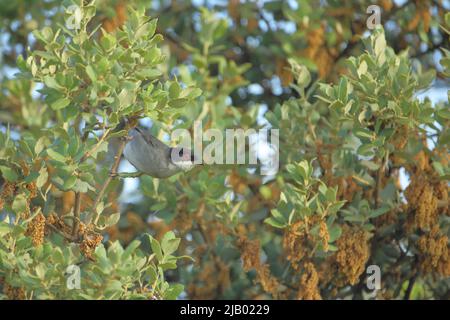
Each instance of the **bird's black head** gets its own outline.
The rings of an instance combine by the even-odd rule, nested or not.
[[[184,171],[191,170],[194,165],[194,163],[196,159],[192,150],[188,148],[178,147],[172,147],[174,148],[170,148],[170,159],[173,164]]]

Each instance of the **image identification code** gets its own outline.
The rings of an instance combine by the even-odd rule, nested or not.
[[[225,304],[222,309],[217,307],[211,306],[204,306],[186,304],[188,305],[180,307],[180,315],[200,315],[210,317],[215,313],[224,315],[232,317],[236,315],[265,315],[269,314],[270,310],[269,305],[262,305],[232,304]]]

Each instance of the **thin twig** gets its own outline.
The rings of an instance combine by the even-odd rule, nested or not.
[[[375,209],[378,209],[380,204],[380,192],[382,180],[382,176],[384,173],[384,168],[383,161],[380,161],[380,167],[377,172],[376,175],[376,181],[374,193],[375,193],[374,201],[375,205]]]
[[[84,154],[80,160],[80,163],[84,161],[94,153],[100,146],[105,140],[108,136],[111,130],[109,127],[102,136],[94,146]]]
[[[72,226],[72,237],[76,239],[78,234],[80,223],[81,198],[81,193],[76,191],[75,195],[74,214],[73,216],[74,218]],[[84,154],[80,160],[80,163],[84,162],[99,146],[104,140],[108,135],[110,130],[109,129],[104,132],[101,138],[93,148]],[[89,131],[87,130],[83,136],[82,139],[83,143],[87,140]]]
[[[404,299],[405,300],[409,300],[416,280],[418,276],[418,272],[416,272],[410,279],[408,283],[408,286],[405,292]]]
[[[380,207],[380,196],[382,180],[382,175],[384,175],[384,163],[383,158],[380,161],[380,166],[376,173],[375,181],[374,200],[374,208],[377,209]],[[365,275],[363,272],[360,276],[359,281],[355,288],[355,296],[354,294],[355,299],[363,299],[363,295]],[[375,235],[371,240],[370,249],[371,247],[371,253],[375,252],[375,246],[376,248],[378,238]],[[373,259],[372,254],[367,261],[366,266],[372,264],[371,260]]]
[[[72,227],[72,237],[76,238],[78,233],[80,222],[80,218],[81,198],[81,193],[77,192],[75,196],[74,215],[74,219]]]
[[[113,175],[117,174],[117,170],[120,163],[121,157],[126,144],[127,140],[126,138],[122,138],[116,154],[114,158],[115,159],[110,171],[109,175],[103,184],[92,206],[91,210],[94,214],[93,223],[97,224],[100,214],[96,211],[97,206],[102,199],[105,193],[107,188],[112,180],[113,176]]]
[[[58,233],[66,239],[70,241],[74,241],[78,240],[77,237],[73,237],[73,236],[61,230],[50,224],[47,224],[45,225],[54,231]]]

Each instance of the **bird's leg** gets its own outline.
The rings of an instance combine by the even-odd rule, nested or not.
[[[114,178],[114,177],[118,177],[123,179],[126,178],[135,178],[139,177],[144,174],[141,172],[119,172],[121,173],[115,172],[116,173],[110,172],[110,176]]]
[[[109,172],[109,176],[112,178],[118,177],[121,178],[135,178],[140,176],[144,173],[140,172],[133,172],[129,173],[125,172],[123,173],[119,173],[115,170],[113,170]],[[120,138],[122,141],[127,142],[132,140],[134,138],[131,136],[126,135],[126,136]]]

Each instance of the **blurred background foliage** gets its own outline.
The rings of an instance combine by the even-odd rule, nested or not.
[[[3,298],[130,298],[247,299],[425,298],[448,299],[450,267],[449,242],[448,177],[449,109],[448,98],[438,101],[431,93],[447,91],[450,68],[449,45],[449,3],[441,0],[407,1],[302,1],[154,1],[96,0],[92,7],[84,0],[85,34],[80,37],[63,28],[69,1],[0,1],[1,56],[0,83],[0,168],[2,173],[0,275]],[[175,128],[192,128],[193,121],[200,120],[205,128],[280,128],[280,172],[268,178],[245,166],[205,166],[163,181],[147,177],[112,181],[103,195],[97,199],[120,144],[117,138],[124,132],[112,133],[123,116],[136,120],[162,139]],[[83,290],[68,290],[65,286],[65,268],[74,263],[81,266]],[[381,270],[381,289],[374,294],[366,287],[366,267],[377,264]],[[381,7],[382,30],[367,30],[368,6],[375,3]],[[75,211],[80,212],[81,225],[73,232]],[[144,32],[137,32],[144,21],[150,25]],[[119,167],[125,171],[129,166],[124,159]],[[143,11],[129,11],[128,6]]]

